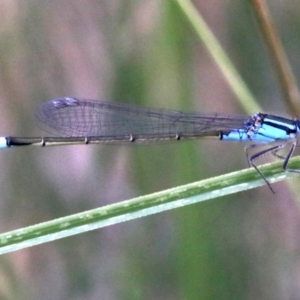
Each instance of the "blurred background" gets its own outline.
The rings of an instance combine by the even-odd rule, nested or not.
[[[295,179],[292,186],[284,182],[274,185],[275,196],[265,187],[151,216],[0,256],[0,299],[267,299],[299,299],[300,285],[300,268],[299,209],[296,202],[299,194],[299,179]],[[116,0],[60,1],[0,1],[0,136],[40,136],[47,135],[35,124],[34,113],[37,106],[50,99],[65,96],[101,99],[188,111],[235,113],[245,113],[175,1]],[[247,167],[244,145],[205,140],[167,145],[135,146],[78,146],[50,148],[29,147],[2,150],[0,154],[0,227],[1,233],[90,209],[207,178]],[[194,3],[222,44],[265,111],[287,116],[284,102],[249,2],[236,0],[216,1],[195,0]],[[269,3],[272,15],[297,77],[300,76],[300,42],[299,1],[286,1],[274,0]]]

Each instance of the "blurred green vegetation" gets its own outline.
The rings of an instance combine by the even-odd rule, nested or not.
[[[293,299],[299,294],[297,265],[299,249],[298,228],[298,210],[294,202],[295,196],[284,183],[275,185],[276,196],[265,188],[183,208],[21,251],[0,257],[2,283],[0,299],[239,299]],[[33,112],[36,106],[49,99],[62,96],[73,96],[98,99],[108,99],[150,106],[187,110],[212,111],[243,113],[225,81],[183,14],[174,1],[33,1],[1,2],[0,61],[0,99],[1,135],[43,135],[34,122]],[[243,145],[220,143],[212,141],[196,141],[161,146],[119,147],[88,147],[80,146],[45,149],[11,149],[1,151],[1,233],[18,228],[137,196],[239,169],[246,166]],[[272,111],[286,113],[268,57],[260,38],[249,2],[232,0],[215,2],[199,1],[194,2],[263,107]],[[300,69],[298,55],[300,40],[297,35],[299,31],[298,2],[273,1],[270,8],[296,72]]]

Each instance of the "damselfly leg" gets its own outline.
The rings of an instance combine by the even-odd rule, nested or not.
[[[249,166],[254,168],[260,175],[264,180],[272,192],[275,193],[271,186],[271,185],[255,163],[254,161],[260,157],[266,154],[270,154],[282,160],[284,160],[282,167],[285,171],[289,172],[300,173],[300,170],[287,168],[289,161],[293,154],[297,145],[296,141],[292,142],[294,143],[289,143],[279,144],[269,148],[262,150],[251,155],[249,155],[249,149],[263,146],[260,144],[251,144],[245,147],[246,154]],[[292,145],[291,146],[286,155],[283,155],[277,153],[288,145]]]

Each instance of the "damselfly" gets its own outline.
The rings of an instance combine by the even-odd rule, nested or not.
[[[53,133],[57,137],[0,137],[0,148],[31,145],[38,146],[49,146],[83,144],[88,144],[155,143],[186,140],[200,138],[216,138],[220,140],[250,142],[246,149],[247,158],[249,165],[255,168],[271,189],[270,184],[254,162],[260,156],[269,153],[283,160],[283,170],[300,173],[300,170],[288,169],[287,165],[297,145],[297,137],[300,132],[300,121],[262,113],[257,113],[251,116],[241,116],[212,113],[208,114],[182,112],[164,109],[148,108],[126,104],[67,97],[51,100],[41,105],[36,112],[36,117],[40,126],[48,132]],[[264,143],[270,146],[249,156],[249,149]],[[281,155],[277,152],[288,145],[287,155]]]

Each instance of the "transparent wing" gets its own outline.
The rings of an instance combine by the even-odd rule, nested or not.
[[[67,97],[53,100],[47,102],[38,108],[36,112],[36,117],[40,127],[49,132],[56,135],[73,137],[78,136],[83,136],[108,138],[126,136],[137,137],[145,140],[157,140],[177,137],[182,138],[192,138],[218,135],[220,131],[226,131],[236,129],[248,129],[250,117],[246,116],[235,116],[216,114],[187,113],[165,109],[149,108],[133,105],[118,103]]]

